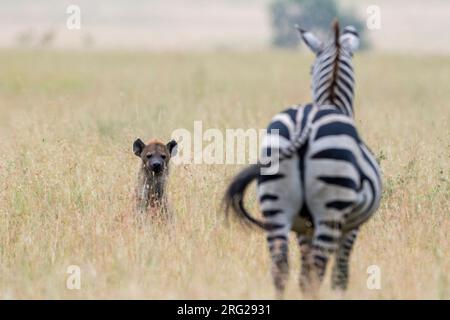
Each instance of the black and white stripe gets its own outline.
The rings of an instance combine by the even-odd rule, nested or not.
[[[302,270],[300,276],[300,287],[307,292],[315,292],[323,278],[330,255],[336,254],[332,277],[333,288],[346,289],[348,280],[348,263],[351,249],[359,228],[376,210],[380,202],[381,188],[380,172],[374,157],[360,138],[353,119],[353,70],[350,58],[357,45],[357,34],[352,27],[346,27],[340,36],[337,22],[334,28],[335,35],[329,43],[323,44],[309,32],[300,31],[305,43],[316,53],[317,58],[312,70],[314,103],[300,106],[294,106],[276,115],[268,126],[268,132],[262,146],[261,163],[278,163],[277,173],[263,174],[262,165],[253,166],[243,171],[231,184],[226,195],[226,200],[241,217],[257,224],[267,230],[267,239],[272,259],[272,272],[276,289],[281,294],[284,290],[288,272],[288,236],[291,230],[296,232],[302,256]],[[258,179],[258,198],[264,221],[260,221],[250,216],[243,206],[243,196],[246,186],[254,179]]]

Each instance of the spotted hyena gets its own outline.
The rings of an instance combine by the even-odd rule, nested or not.
[[[167,217],[168,213],[167,206],[167,198],[165,193],[165,189],[169,171],[169,162],[172,156],[176,155],[177,147],[177,141],[171,140],[166,144],[157,140],[150,140],[146,145],[141,139],[137,139],[133,144],[133,153],[141,159],[141,164],[139,170],[135,192],[136,200],[136,212],[141,213],[149,212],[153,215],[158,215],[163,214],[163,217]]]

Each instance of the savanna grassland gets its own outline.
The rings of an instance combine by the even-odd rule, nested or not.
[[[176,220],[170,227],[136,222],[133,217],[133,191],[139,159],[132,154],[132,143],[136,137],[168,140],[173,130],[179,128],[192,129],[194,120],[203,120],[203,128],[264,128],[273,114],[289,105],[310,101],[309,67],[313,56],[294,52],[214,53],[174,53],[1,51],[0,59],[0,298],[63,299],[93,298],[206,299],[272,299],[274,295],[269,269],[269,256],[263,233],[243,228],[233,220],[227,224],[220,206],[226,184],[241,166],[235,165],[172,165],[169,190],[170,203]],[[450,57],[385,55],[362,53],[355,56],[357,87],[355,109],[360,133],[381,162],[384,175],[384,193],[380,210],[362,229],[351,259],[350,290],[342,297],[352,299],[450,299]],[[293,235],[290,250],[291,271],[287,299],[303,298],[298,288],[299,255]],[[67,268],[70,264],[81,267],[81,290],[66,289]],[[381,271],[381,290],[369,290],[366,285],[369,265],[378,265]],[[320,294],[320,298],[339,298],[330,291],[328,278]],[[255,195],[249,192],[246,205],[256,214]]]

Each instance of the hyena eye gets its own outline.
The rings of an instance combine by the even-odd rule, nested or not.
[[[167,157],[165,154],[162,154],[161,156],[164,161]]]
[[[147,154],[146,157],[148,159],[149,159],[154,155],[152,154]]]

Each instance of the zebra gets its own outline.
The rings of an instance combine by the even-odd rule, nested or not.
[[[277,295],[282,298],[288,276],[288,236],[292,230],[296,233],[301,256],[300,288],[305,295],[315,296],[324,277],[327,264],[331,256],[335,258],[332,274],[332,288],[342,292],[347,289],[349,275],[349,257],[360,226],[370,218],[379,206],[382,188],[380,169],[374,156],[359,135],[355,126],[353,106],[354,78],[351,58],[359,45],[359,37],[354,26],[346,26],[341,34],[337,19],[332,25],[333,37],[324,43],[310,32],[297,27],[301,38],[317,56],[311,70],[313,103],[292,106],[276,115],[267,128],[267,134],[262,144],[259,163],[248,167],[238,174],[229,185],[224,198],[226,212],[233,211],[242,221],[254,224],[267,231],[267,240],[272,262],[272,276]],[[243,205],[244,194],[247,187],[253,180],[257,180],[258,202],[265,220],[260,220],[250,215]],[[274,172],[264,171],[276,164],[278,169]]]

